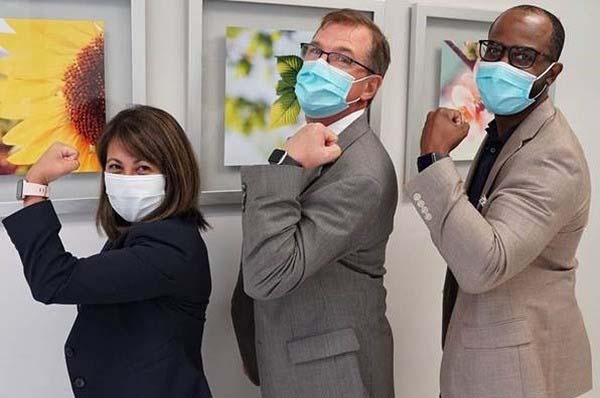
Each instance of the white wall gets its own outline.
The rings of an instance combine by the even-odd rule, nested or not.
[[[441,291],[445,266],[430,243],[426,228],[409,203],[403,201],[398,208],[395,231],[388,247],[388,270],[387,280],[389,316],[394,330],[396,367],[395,376],[397,397],[436,397],[439,359]],[[37,397],[57,398],[71,395],[62,353],[62,346],[74,317],[74,309],[66,307],[45,307],[32,301],[21,271],[20,261],[5,232],[1,230],[0,238],[0,397],[30,398]],[[204,352],[207,374],[215,396],[219,398],[255,398],[259,393],[242,377],[229,314],[229,298],[236,278],[241,240],[240,211],[232,208],[213,208],[205,210],[214,230],[206,234],[212,264],[214,291],[208,315]],[[600,105],[600,78],[597,72],[600,56],[589,48],[600,34],[596,20],[600,15],[600,2],[596,0],[546,0],[538,3],[553,10],[562,18],[567,30],[567,44],[564,55],[565,70],[557,93],[557,102],[569,119],[585,147],[592,170],[599,169],[600,138],[596,134],[597,121],[594,113]],[[172,112],[180,121],[185,120],[185,69],[186,21],[184,0],[149,0],[149,103]],[[386,14],[388,34],[398,39],[392,40],[394,62],[386,81],[384,99],[393,111],[383,119],[382,138],[395,161],[399,177],[403,175],[409,18],[407,0],[389,0],[392,10]],[[592,221],[581,245],[578,296],[583,310],[594,351],[600,353],[600,289],[595,285],[600,279],[600,269],[594,267],[598,252],[593,243],[600,239],[600,218],[595,211],[600,199],[595,189]],[[66,247],[77,255],[87,255],[100,250],[102,240],[97,234],[90,215],[63,216],[63,237]],[[442,0],[430,4],[473,7],[505,8],[518,2],[498,0]],[[600,354],[595,356],[595,384],[600,386]],[[600,186],[600,173],[593,171],[594,187]]]

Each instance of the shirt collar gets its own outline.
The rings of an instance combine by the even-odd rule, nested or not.
[[[506,143],[512,135],[515,132],[519,125],[514,126],[507,131],[501,136],[499,136],[498,131],[496,120],[494,118],[490,123],[486,129],[488,135],[491,140],[501,143],[502,145]]]
[[[341,119],[331,124],[327,127],[331,130],[337,135],[339,135],[361,116],[364,114],[365,110],[364,108],[347,115]]]

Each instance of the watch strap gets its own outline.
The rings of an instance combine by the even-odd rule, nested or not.
[[[300,163],[299,163],[289,155],[286,151],[279,149],[275,149],[270,156],[268,160],[270,164],[283,165],[289,165],[294,166],[301,167]]]
[[[27,182],[26,180],[22,180],[21,199],[23,199],[26,197],[31,196],[48,198],[50,195],[50,191],[49,186],[35,183]]]
[[[420,156],[417,161],[418,171],[421,172],[428,168],[430,166],[434,163],[449,156],[450,155],[446,154],[433,152]]]

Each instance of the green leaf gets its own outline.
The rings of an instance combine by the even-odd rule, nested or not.
[[[290,91],[294,92],[295,88],[296,81],[291,82],[288,80],[283,79],[278,81],[276,89],[276,94],[280,96]]]
[[[288,91],[274,102],[271,108],[269,128],[273,129],[296,123],[301,109],[294,92],[292,91]]]
[[[263,102],[256,102],[250,101],[242,97],[231,97],[227,96],[225,100],[225,127],[229,130],[235,131],[246,135],[250,135],[259,130],[263,132],[266,128],[266,113],[268,104]]]
[[[279,73],[283,78],[285,74],[286,75],[293,75],[295,81],[295,77],[302,67],[303,63],[303,59],[295,55],[288,55],[286,56],[280,56],[276,57],[277,59],[277,69]]]
[[[296,77],[303,64],[303,60],[299,57],[292,54],[287,56],[277,56],[277,69],[281,77],[276,86],[276,93],[279,97],[273,104],[271,108],[269,128],[273,129],[296,123],[301,110],[301,108],[295,94]]]
[[[271,32],[270,36],[272,43],[274,43],[280,40],[282,36],[282,32],[277,30],[274,30],[276,31]]]
[[[257,35],[258,47],[258,48],[262,54],[265,58],[272,58],[273,56],[273,42],[271,38],[271,35],[263,32],[262,32]]]
[[[237,78],[243,78],[249,75],[252,69],[252,65],[250,61],[246,58],[241,58],[238,62],[236,66],[235,73]]]

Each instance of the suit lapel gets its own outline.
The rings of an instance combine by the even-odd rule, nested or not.
[[[499,172],[508,159],[518,151],[524,143],[534,138],[547,120],[554,116],[556,111],[551,101],[548,99],[532,112],[519,126],[506,143],[494,165],[487,179],[482,192],[482,196],[486,196],[490,190]]]
[[[342,151],[342,157],[344,151],[349,147],[357,140],[370,130],[368,122],[367,112],[366,112],[356,120],[340,133],[338,143]],[[320,170],[320,176],[326,173],[335,163],[335,162],[328,164],[323,166]]]
[[[339,138],[338,144],[341,148],[342,152],[348,148],[353,143],[359,138],[367,132],[370,128],[368,123],[367,112],[365,111],[361,116],[340,133]]]

